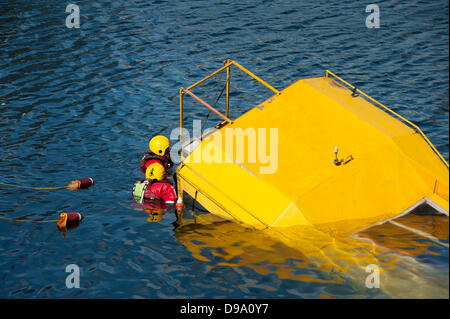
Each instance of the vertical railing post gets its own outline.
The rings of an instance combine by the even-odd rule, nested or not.
[[[227,74],[226,91],[226,117],[229,117],[229,101],[230,83],[230,66],[228,66],[227,69]],[[225,62],[224,60],[224,65],[230,62],[230,60],[226,60]]]
[[[185,89],[181,88],[180,89],[180,138],[181,154],[181,158],[183,158],[183,147],[182,143],[183,137],[182,130],[183,132],[183,96],[184,92],[182,91]]]

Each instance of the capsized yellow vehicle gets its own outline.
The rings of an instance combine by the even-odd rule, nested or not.
[[[256,228],[281,233],[295,241],[295,228],[309,226],[330,232],[349,234],[409,213],[425,205],[433,211],[449,216],[449,177],[448,164],[420,129],[412,123],[329,71],[322,77],[300,79],[280,92],[234,61],[226,60],[223,67],[190,87],[180,89],[180,128],[183,129],[183,100],[188,94],[225,120],[214,129],[187,141],[182,139],[182,160],[177,169],[177,184],[179,194],[187,193],[211,213]],[[229,86],[231,66],[235,66],[272,90],[274,95],[234,120],[229,119]],[[192,92],[193,88],[222,71],[227,71],[227,101],[225,116]]]

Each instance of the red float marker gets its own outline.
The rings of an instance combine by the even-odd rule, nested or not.
[[[69,189],[73,190],[86,189],[93,185],[94,184],[94,180],[91,178],[81,178],[83,179],[78,179],[71,181],[67,187]]]
[[[83,189],[88,188],[94,184],[94,180],[91,178],[81,178],[83,179],[78,179],[80,182],[80,188]]]
[[[59,230],[66,231],[66,230],[78,227],[84,217],[79,213],[77,212],[62,212],[58,218],[57,222],[57,226]]]

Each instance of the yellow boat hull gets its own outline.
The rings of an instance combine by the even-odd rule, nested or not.
[[[306,225],[345,224],[345,232],[351,232],[402,214],[424,198],[448,213],[449,181],[448,168],[417,131],[377,107],[361,96],[357,96],[330,76],[300,80],[203,139],[201,143],[182,161],[177,170],[179,190],[187,193],[212,213],[260,229]],[[267,153],[271,148],[269,135],[277,135],[277,157],[270,163],[262,163],[251,158],[247,150],[260,147]],[[252,132],[265,132],[266,145],[252,143]],[[243,133],[240,137],[234,136],[235,142],[239,137],[245,143],[230,143],[228,137],[237,130]],[[342,159],[341,166],[333,163],[335,146],[339,149],[338,157]],[[237,159],[238,152],[246,155]]]

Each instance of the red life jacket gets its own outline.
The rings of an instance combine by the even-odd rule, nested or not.
[[[144,191],[144,195],[143,199],[144,203],[149,201],[176,202],[177,198],[176,194],[175,189],[171,182],[167,180],[157,181],[159,180],[153,179],[149,184]]]
[[[143,157],[141,161],[140,168],[142,172],[145,176],[146,170],[148,166],[156,162],[157,162],[164,166],[165,169],[168,169],[173,166],[173,163],[170,157],[170,152],[165,151],[167,153],[163,156],[158,155],[153,153],[146,153]]]

